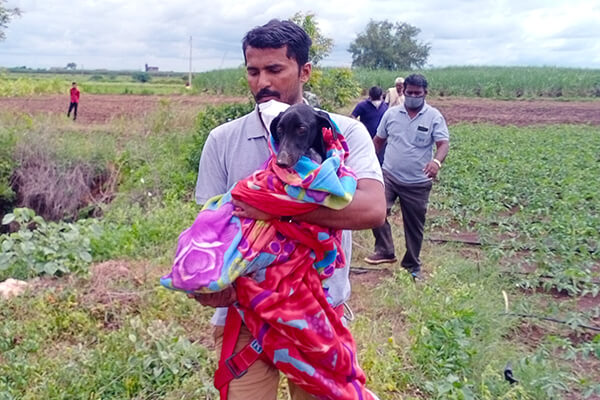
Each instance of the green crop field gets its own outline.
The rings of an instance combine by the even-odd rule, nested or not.
[[[436,96],[481,97],[510,99],[519,98],[600,99],[600,70],[550,67],[458,67],[435,68],[419,71],[426,75],[430,83],[430,94]],[[181,73],[161,74],[157,76],[149,75],[150,81],[143,83],[136,82],[132,73],[98,71],[82,74],[69,74],[0,72],[0,96],[22,96],[49,93],[64,93],[68,88],[71,81],[78,81],[85,92],[105,94],[158,94],[207,93],[231,95],[242,95],[247,93],[244,67],[195,73],[191,90],[186,90],[184,85],[187,80],[187,74]],[[406,76],[414,71],[398,71],[353,69],[352,80],[365,94],[371,86],[378,85],[385,89],[392,86],[396,76]],[[319,92],[317,79],[313,78],[308,87]],[[317,69],[323,74],[329,75],[338,68]],[[344,84],[333,81],[330,85]]]
[[[63,115],[0,112],[0,213],[4,222],[0,236],[0,281],[10,277],[29,280],[31,287],[24,295],[0,302],[0,399],[218,399],[211,382],[215,364],[209,320],[212,312],[184,296],[159,287],[158,278],[169,270],[179,233],[191,224],[199,210],[193,199],[199,154],[210,128],[247,112],[253,105],[236,104],[186,111],[162,100],[154,113],[141,113],[98,125],[74,124]],[[452,141],[450,153],[432,192],[423,252],[425,280],[416,284],[397,265],[371,270],[362,261],[374,244],[370,230],[354,233],[352,306],[357,316],[351,326],[368,383],[382,400],[433,399],[592,399],[600,397],[600,197],[598,193],[600,127],[588,125],[551,125],[518,127],[463,123],[450,126]],[[398,254],[403,253],[403,233],[398,209],[391,216]],[[39,79],[53,90],[68,88],[71,76]],[[324,72],[322,86],[348,81],[346,75]],[[519,384],[506,383],[502,371],[509,363]],[[34,77],[14,79],[8,75],[0,79],[30,84]],[[575,70],[589,81],[598,71]],[[19,207],[28,198],[39,213]],[[178,84],[150,82],[139,87],[174,86]],[[433,70],[428,72],[436,88],[442,85]],[[242,70],[223,80],[238,83]],[[230,84],[222,83],[206,90],[216,92]],[[103,84],[130,86],[118,79]],[[99,82],[79,80],[84,88]],[[288,399],[283,384],[280,399]],[[348,84],[344,97],[355,89]]]

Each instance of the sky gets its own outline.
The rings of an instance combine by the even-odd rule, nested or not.
[[[314,13],[323,35],[334,40],[334,50],[321,64],[325,66],[351,66],[352,58],[347,49],[358,34],[364,31],[369,21],[405,22],[421,29],[418,40],[431,46],[427,67],[461,66],[466,65],[543,66],[600,68],[600,0],[422,0],[409,2],[380,0],[337,0],[315,1],[277,0],[273,1],[255,0],[236,1],[232,0],[127,0],[7,0],[4,6],[21,8],[22,16],[11,21],[6,31],[6,40],[0,43],[0,67],[26,66],[32,68],[64,67],[73,61],[78,68],[143,70],[145,64],[159,67],[161,71],[189,71],[190,35],[192,39],[192,71],[197,72],[243,65],[241,41],[247,31],[274,18],[287,19],[298,11]]]

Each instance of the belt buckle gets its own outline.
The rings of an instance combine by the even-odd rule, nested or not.
[[[239,371],[233,362],[231,362],[232,358],[236,355],[234,354],[226,359],[224,363],[232,375],[234,379],[238,379],[245,375],[247,373],[247,369],[242,371]]]

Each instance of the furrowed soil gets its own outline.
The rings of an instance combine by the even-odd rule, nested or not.
[[[449,124],[464,122],[475,122],[517,126],[551,124],[583,124],[600,125],[600,101],[521,100],[498,100],[475,98],[444,98],[428,98],[429,103],[440,110]],[[124,116],[140,116],[153,112],[158,106],[161,100],[168,100],[175,109],[188,110],[209,105],[238,102],[242,103],[248,101],[248,97],[240,97],[209,95],[155,96],[129,95],[95,95],[83,93],[79,107],[78,120],[82,123],[105,123]],[[67,95],[45,95],[28,97],[8,97],[0,98],[0,110],[20,111],[32,114],[43,113],[66,113],[69,104]]]

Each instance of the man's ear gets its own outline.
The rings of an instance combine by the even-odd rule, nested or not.
[[[323,111],[315,111],[315,112],[317,119],[317,126],[319,130],[319,136],[322,136],[321,131],[322,133],[322,128],[326,128],[331,129],[333,135],[333,139],[337,141],[337,133],[336,129],[327,113]]]
[[[309,81],[311,74],[312,69],[312,65],[309,61],[302,66],[300,68],[300,81],[304,84],[305,84]]]
[[[269,129],[272,136],[275,142],[275,143],[279,143],[279,139],[277,131],[277,127],[283,113],[282,111],[278,116],[274,118],[270,125]]]

